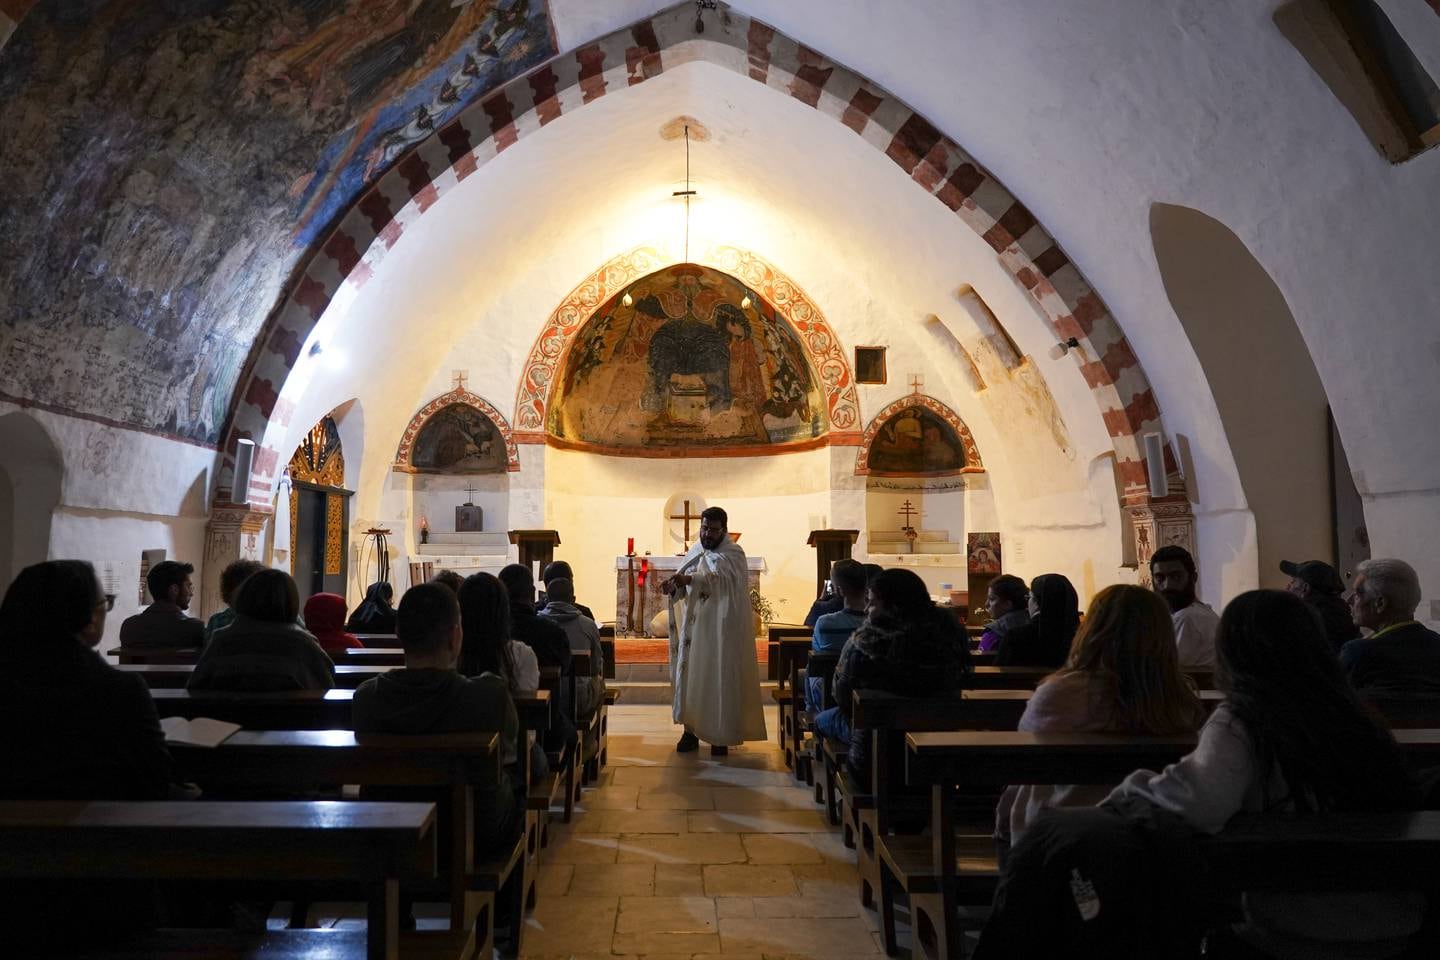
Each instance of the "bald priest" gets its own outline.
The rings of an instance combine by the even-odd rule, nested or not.
[[[749,598],[749,578],[745,553],[728,535],[728,517],[722,508],[712,507],[702,510],[698,541],[685,556],[676,574],[663,583],[661,589],[669,598],[670,659],[674,693],[673,720],[685,728],[676,750],[684,753],[698,748],[700,739],[710,743],[712,755],[725,756],[729,746],[767,738],[756,660],[754,618]]]

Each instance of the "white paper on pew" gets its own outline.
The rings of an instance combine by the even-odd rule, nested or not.
[[[167,742],[206,747],[215,747],[241,728],[238,724],[203,717],[188,719],[181,717],[168,717],[161,720],[161,725]]]

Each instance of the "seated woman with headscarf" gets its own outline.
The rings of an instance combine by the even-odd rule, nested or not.
[[[311,596],[304,604],[304,624],[327,654],[354,648],[363,648],[364,644],[353,634],[345,631],[345,602],[343,597],[330,593],[318,593]]]
[[[995,647],[997,665],[1058,667],[1066,662],[1079,622],[1078,599],[1073,586],[1067,578],[1059,574],[1045,574],[1036,577],[1031,583],[1028,602],[1029,621],[1001,637]]]
[[[363,600],[351,615],[346,625],[346,630],[352,633],[367,634],[394,634],[396,629],[396,613],[391,603],[393,596],[393,587],[387,582],[380,581],[370,585]]]

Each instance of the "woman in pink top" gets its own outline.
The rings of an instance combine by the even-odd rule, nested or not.
[[[1114,585],[1103,590],[1092,599],[1065,665],[1038,686],[1020,720],[1018,730],[1034,732],[1120,732],[1142,734],[1169,734],[1195,731],[1205,719],[1202,704],[1179,668],[1170,613],[1164,601],[1151,590],[1131,585]],[[1007,787],[996,809],[996,838],[1017,843],[1027,825],[1047,806],[1088,806],[1103,800],[1110,790],[1104,786],[1030,785]]]

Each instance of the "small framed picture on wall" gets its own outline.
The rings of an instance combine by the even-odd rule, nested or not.
[[[857,382],[864,384],[883,384],[887,382],[886,361],[886,348],[882,346],[856,346],[854,367]]]

